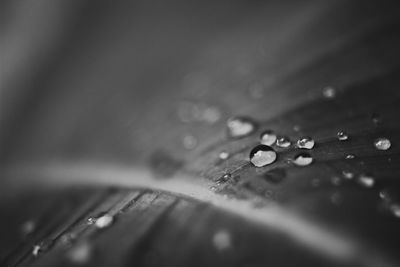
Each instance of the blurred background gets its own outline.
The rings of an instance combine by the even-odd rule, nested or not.
[[[0,5],[0,207],[3,215],[0,224],[0,250],[4,266],[69,266],[73,263],[94,266],[226,266],[396,266],[400,261],[396,246],[399,234],[400,205],[396,211],[393,205],[397,205],[399,164],[398,86],[400,9],[396,1],[185,1],[3,0]],[[310,136],[319,144],[312,154],[316,164],[300,170],[284,165],[284,151],[275,167],[254,170],[248,166],[248,154],[259,138],[260,130],[272,129],[294,140],[303,135]],[[115,231],[96,233],[87,219],[109,211],[115,219],[125,205],[142,201],[142,206],[133,206],[129,218],[114,220],[118,227]],[[227,139],[226,120],[237,115],[249,117],[256,122],[256,134],[240,140]],[[346,181],[341,172],[350,170],[355,175],[367,173],[377,179],[374,191],[365,191],[352,181],[337,190],[333,177]],[[373,139],[381,136],[390,137],[392,144],[389,154],[379,154],[371,144]],[[214,182],[227,172],[241,181],[222,188]],[[274,171],[272,177],[285,177],[285,183],[260,182],[257,177]],[[351,141],[344,144],[335,139],[339,129],[349,133]],[[180,251],[172,249],[175,243],[188,245]],[[121,241],[121,252],[110,246]],[[356,155],[354,160],[344,160],[347,155]],[[280,220],[293,222],[278,227]],[[156,228],[139,228],[154,223]],[[289,147],[288,158],[296,151]],[[129,235],[136,230],[143,235]],[[268,206],[265,212],[257,206]],[[51,251],[48,256],[38,252]],[[73,238],[64,241],[73,232]]]

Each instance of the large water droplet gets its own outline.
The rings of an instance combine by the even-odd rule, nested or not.
[[[272,163],[276,160],[277,156],[277,155],[273,148],[270,147],[266,145],[258,145],[251,150],[250,155],[250,160],[253,165],[257,167],[262,167],[268,165]]]
[[[273,131],[269,130],[265,130],[260,136],[261,141],[260,139],[261,144],[270,146],[274,144],[276,142],[277,138],[276,134]]]
[[[281,136],[279,137],[278,137],[276,141],[276,145],[279,147],[286,148],[290,146],[291,144],[291,142],[289,138],[285,136]]]
[[[315,143],[315,141],[310,137],[304,137],[300,138],[297,142],[297,147],[299,148],[308,149],[312,149],[314,147]]]
[[[241,138],[246,136],[250,134],[255,131],[256,127],[256,125],[254,121],[249,118],[245,117],[232,117],[234,118],[230,118],[227,122],[227,128],[228,134],[230,137],[237,138]]]
[[[359,183],[363,186],[369,188],[373,187],[375,183],[375,179],[373,177],[365,175],[366,174],[363,174],[358,177],[358,179]]]
[[[310,154],[306,153],[301,153],[297,155],[296,155],[293,161],[294,164],[298,166],[305,166],[310,165],[313,161],[313,159]]]
[[[322,93],[325,98],[334,98],[336,95],[336,89],[334,87],[328,86],[323,88]]]
[[[338,131],[337,134],[338,139],[341,141],[348,140],[349,137],[348,136],[346,132],[342,131]]]
[[[220,251],[228,249],[231,247],[231,237],[230,233],[225,230],[219,230],[219,231],[215,233],[212,239],[213,244],[217,250],[221,250]]]
[[[389,139],[385,138],[379,138],[375,140],[374,143],[375,148],[379,150],[387,150],[391,147],[391,143]]]

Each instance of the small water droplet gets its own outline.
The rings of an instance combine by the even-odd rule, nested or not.
[[[215,186],[211,186],[209,189],[214,192],[215,192],[219,189]]]
[[[110,226],[114,221],[114,217],[108,214],[105,214],[97,218],[95,222],[95,226],[100,229],[102,229]]]
[[[373,187],[375,183],[375,179],[373,177],[365,175],[366,174],[363,174],[358,177],[358,179],[359,183],[363,186],[369,188]]]
[[[185,137],[184,135],[182,142],[184,147],[189,150],[193,149],[197,146],[197,142],[198,142],[196,138],[194,136],[190,135],[186,135]]]
[[[297,142],[297,147],[299,148],[308,149],[312,149],[314,147],[315,143],[315,141],[310,137],[304,137],[300,138]]]
[[[342,179],[341,178],[337,176],[333,176],[332,178],[331,176],[331,181],[333,185],[338,186],[342,183]]]
[[[390,206],[390,210],[395,217],[400,218],[400,205],[398,204],[391,204]]]
[[[233,138],[241,138],[246,136],[250,134],[255,131],[256,127],[256,125],[254,121],[249,118],[245,117],[232,117],[234,118],[230,118],[227,122],[227,126],[228,136],[232,137]]]
[[[231,246],[231,236],[229,232],[225,230],[220,230],[214,234],[212,240],[213,244],[217,250],[222,251],[230,248]]]
[[[32,250],[32,254],[35,258],[36,257],[38,256],[41,249],[41,246],[39,245],[34,245]]]
[[[342,173],[344,177],[344,178],[348,179],[352,179],[354,177],[354,173],[350,172],[352,171],[347,171],[346,170],[342,171]]]
[[[216,181],[218,185],[222,184],[226,182],[232,178],[232,175],[229,173],[227,173],[225,174],[219,178],[216,180],[218,181]]]
[[[348,159],[354,159],[355,157],[356,156],[352,154],[348,154],[348,156],[347,154],[345,158]]]
[[[343,201],[343,197],[341,193],[337,192],[334,192],[330,197],[331,202],[336,205],[340,205]]]
[[[223,151],[219,153],[219,158],[222,160],[224,160],[228,158],[229,157],[229,153],[225,151]]]
[[[258,167],[262,167],[268,165],[272,163],[276,160],[277,156],[277,155],[273,148],[270,147],[266,145],[258,145],[251,150],[250,155],[250,161],[254,166]]]
[[[24,222],[21,227],[21,231],[23,235],[28,235],[34,232],[36,227],[36,223],[32,220],[27,220],[29,221]]]
[[[379,138],[375,140],[374,143],[375,148],[379,150],[387,150],[391,147],[391,143],[389,139],[385,138]]]
[[[323,88],[322,93],[325,98],[329,98],[330,99],[335,97],[336,95],[336,90],[335,88],[331,86],[328,86]]]
[[[371,121],[376,125],[380,123],[381,121],[381,119],[380,115],[376,113],[372,113],[371,116]]]
[[[293,163],[298,166],[305,166],[310,165],[313,161],[313,159],[310,154],[306,153],[300,153],[294,157]]]
[[[274,144],[276,142],[277,138],[276,134],[272,131],[270,130],[266,130],[260,135],[261,143],[261,144],[270,146]]]
[[[293,127],[293,131],[298,132],[299,132],[301,128],[300,127],[299,125],[294,125]]]
[[[291,142],[289,138],[285,136],[281,136],[279,137],[278,137],[276,141],[276,145],[279,147],[286,148],[290,146],[291,144]]]
[[[392,197],[388,190],[384,189],[385,190],[382,190],[379,192],[379,196],[382,200],[387,201],[391,201],[392,199]]]
[[[341,141],[349,140],[347,139],[349,138],[346,132],[342,131],[338,131],[337,134],[337,138]]]
[[[84,264],[86,263],[90,260],[92,252],[92,247],[89,243],[85,241],[78,244],[70,249],[67,254],[67,259],[71,262],[75,264]]]

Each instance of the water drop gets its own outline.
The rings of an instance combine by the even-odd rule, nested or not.
[[[342,179],[341,178],[337,176],[333,176],[331,179],[332,184],[336,186],[338,186],[342,183]]]
[[[362,174],[358,178],[359,183],[363,186],[369,188],[373,187],[375,183],[375,179],[373,177]]]
[[[350,172],[352,171],[348,171],[344,170],[346,171],[342,171],[342,173],[344,177],[344,178],[348,179],[352,179],[354,177],[354,173]]]
[[[313,159],[310,154],[306,153],[301,153],[297,155],[296,155],[293,161],[294,164],[298,166],[305,166],[310,165],[313,161]]]
[[[399,219],[400,217],[400,205],[398,204],[391,204],[390,206],[390,210],[394,216],[398,217]]]
[[[114,219],[114,217],[108,214],[104,214],[96,219],[95,226],[100,229],[108,227],[113,223]]]
[[[35,258],[36,257],[38,256],[41,249],[41,246],[39,245],[34,245],[32,250],[32,254]]]
[[[268,165],[272,163],[276,160],[277,156],[277,155],[273,148],[270,147],[266,145],[258,145],[251,150],[250,155],[250,161],[254,166],[258,167],[262,167]]]
[[[219,158],[222,160],[224,160],[228,158],[229,157],[229,153],[225,151],[223,151],[219,153]]]
[[[75,264],[84,264],[88,262],[90,260],[92,252],[92,248],[88,242],[83,242],[79,244],[78,244],[70,249],[67,254],[67,259],[71,262]]]
[[[387,150],[391,147],[391,143],[389,139],[385,138],[379,138],[375,140],[374,143],[375,148],[379,150]]]
[[[347,132],[346,134],[344,131],[338,131],[337,134],[337,136],[340,141],[348,140],[349,136],[348,138]]]
[[[312,149],[314,147],[315,143],[315,142],[312,138],[308,137],[304,137],[300,138],[297,142],[297,147],[299,148],[308,149]]]
[[[228,249],[231,247],[231,237],[230,233],[225,230],[220,230],[214,234],[212,240],[213,244],[217,250],[221,250],[220,251]]]
[[[392,199],[392,197],[388,190],[384,190],[386,189],[382,190],[379,192],[379,196],[382,200],[387,201],[391,201]]]
[[[231,179],[232,175],[229,173],[227,173],[225,174],[219,178],[218,178],[216,182],[217,182],[218,186],[219,185],[226,182]]]
[[[282,136],[278,138],[277,137],[276,144],[279,147],[286,148],[290,146],[291,144],[291,142],[289,138],[284,136]]]
[[[300,131],[300,126],[298,125],[294,125],[293,127],[293,131],[298,132]]]
[[[23,235],[28,235],[34,232],[34,231],[36,227],[36,225],[34,221],[30,220],[29,220],[25,222],[24,222],[21,227],[21,231]]]
[[[256,125],[254,121],[249,118],[245,117],[232,117],[234,118],[230,118],[227,122],[227,128],[228,134],[230,137],[237,138],[241,138],[246,136],[250,134],[255,131],[256,127]]]
[[[328,86],[323,88],[322,93],[325,98],[334,98],[336,95],[336,89],[334,87]]]
[[[261,144],[271,146],[269,145],[273,145],[276,142],[277,138],[276,134],[269,130],[265,130],[260,136],[261,141]]]
[[[345,159],[354,159],[355,157],[355,155],[351,154],[347,154],[349,155],[346,155]]]
[[[202,113],[202,120],[210,124],[214,124],[215,123],[219,120],[220,120],[221,116],[221,112],[220,111],[217,107],[213,107],[209,106],[204,109]]]

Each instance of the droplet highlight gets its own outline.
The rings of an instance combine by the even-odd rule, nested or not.
[[[327,86],[322,89],[322,93],[325,98],[330,99],[335,97],[336,95],[336,90],[335,88],[331,86]]]
[[[375,183],[375,179],[373,177],[363,174],[358,177],[358,182],[363,186],[368,188],[372,188],[373,187]]]
[[[284,148],[288,148],[291,144],[291,142],[289,138],[285,136],[280,136],[282,137],[278,137],[276,141],[276,145],[279,147]]]
[[[341,141],[349,140],[348,139],[349,137],[346,132],[342,131],[338,131],[337,134],[337,138]]]

